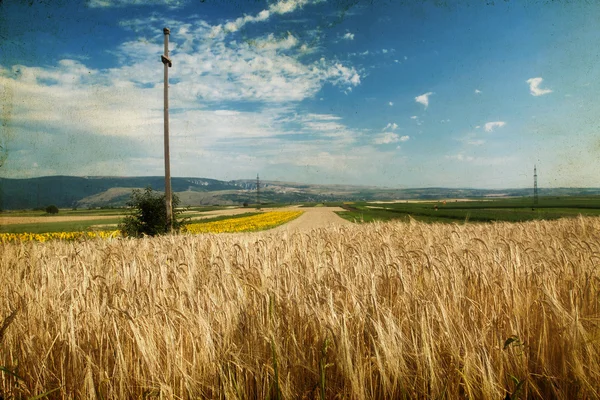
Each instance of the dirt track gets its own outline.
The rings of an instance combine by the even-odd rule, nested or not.
[[[119,215],[103,216],[92,216],[53,216],[31,217],[0,217],[0,225],[22,224],[35,223],[48,223],[57,222],[78,221],[97,220],[112,219],[119,218]]]
[[[335,214],[335,211],[343,211],[343,209],[338,207],[316,207],[312,208],[295,208],[304,211],[302,215],[296,219],[290,222],[273,229],[265,231],[271,233],[278,232],[309,231],[313,229],[331,227],[331,226],[348,225],[352,223]]]

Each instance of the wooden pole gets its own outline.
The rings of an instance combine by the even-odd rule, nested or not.
[[[168,68],[172,66],[172,63],[169,57],[169,49],[168,49],[170,30],[166,26],[163,30],[164,36],[164,55],[160,57],[164,65],[164,149],[165,171],[165,189],[167,230],[171,231],[173,226],[172,222],[172,197],[171,186],[170,163],[169,136],[169,118],[168,95]]]

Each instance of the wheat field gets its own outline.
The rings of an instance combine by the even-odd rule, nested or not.
[[[46,394],[49,398],[282,399],[451,399],[596,399],[600,397],[600,218],[579,218],[546,222],[445,225],[417,223],[379,223],[313,230],[309,233],[186,235],[156,238],[14,243],[0,245],[0,398],[25,398]]]

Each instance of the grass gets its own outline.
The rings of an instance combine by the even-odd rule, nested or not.
[[[456,202],[448,202],[444,204],[438,201],[423,203],[356,203],[343,206],[347,211],[337,213],[342,217],[350,221],[363,222],[398,220],[407,221],[413,219],[424,222],[445,222],[450,223],[470,221],[475,222],[489,222],[496,221],[521,222],[535,220],[552,220],[567,217],[575,217],[579,215],[590,216],[600,216],[600,197],[578,198],[564,198],[541,198],[537,206],[533,207],[531,199],[509,199],[482,201]]]
[[[55,398],[320,398],[375,399],[458,398],[587,399],[600,398],[600,268],[600,218],[581,217],[554,221],[478,224],[433,224],[393,222],[344,226],[301,233],[164,236],[157,238],[9,244],[0,244],[0,332],[0,397],[25,398],[51,392]]]
[[[12,224],[0,225],[0,233],[36,233],[59,232],[72,232],[85,231],[93,228],[99,225],[115,225],[115,230],[117,225],[121,220],[121,218],[101,219],[94,220],[72,221],[52,222],[36,223]]]

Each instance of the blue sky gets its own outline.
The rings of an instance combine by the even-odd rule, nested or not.
[[[598,99],[600,60],[600,3],[556,1],[462,1],[238,0],[91,0],[78,2],[31,0],[0,3],[0,95],[2,102],[0,137],[3,177],[29,177],[51,175],[164,175],[163,146],[163,27],[169,26],[171,55],[170,84],[171,175],[229,179],[253,178],[258,172],[262,179],[315,183],[359,184],[392,187],[442,187],[511,188],[532,186],[534,164],[538,166],[539,187],[600,187],[600,103]]]

